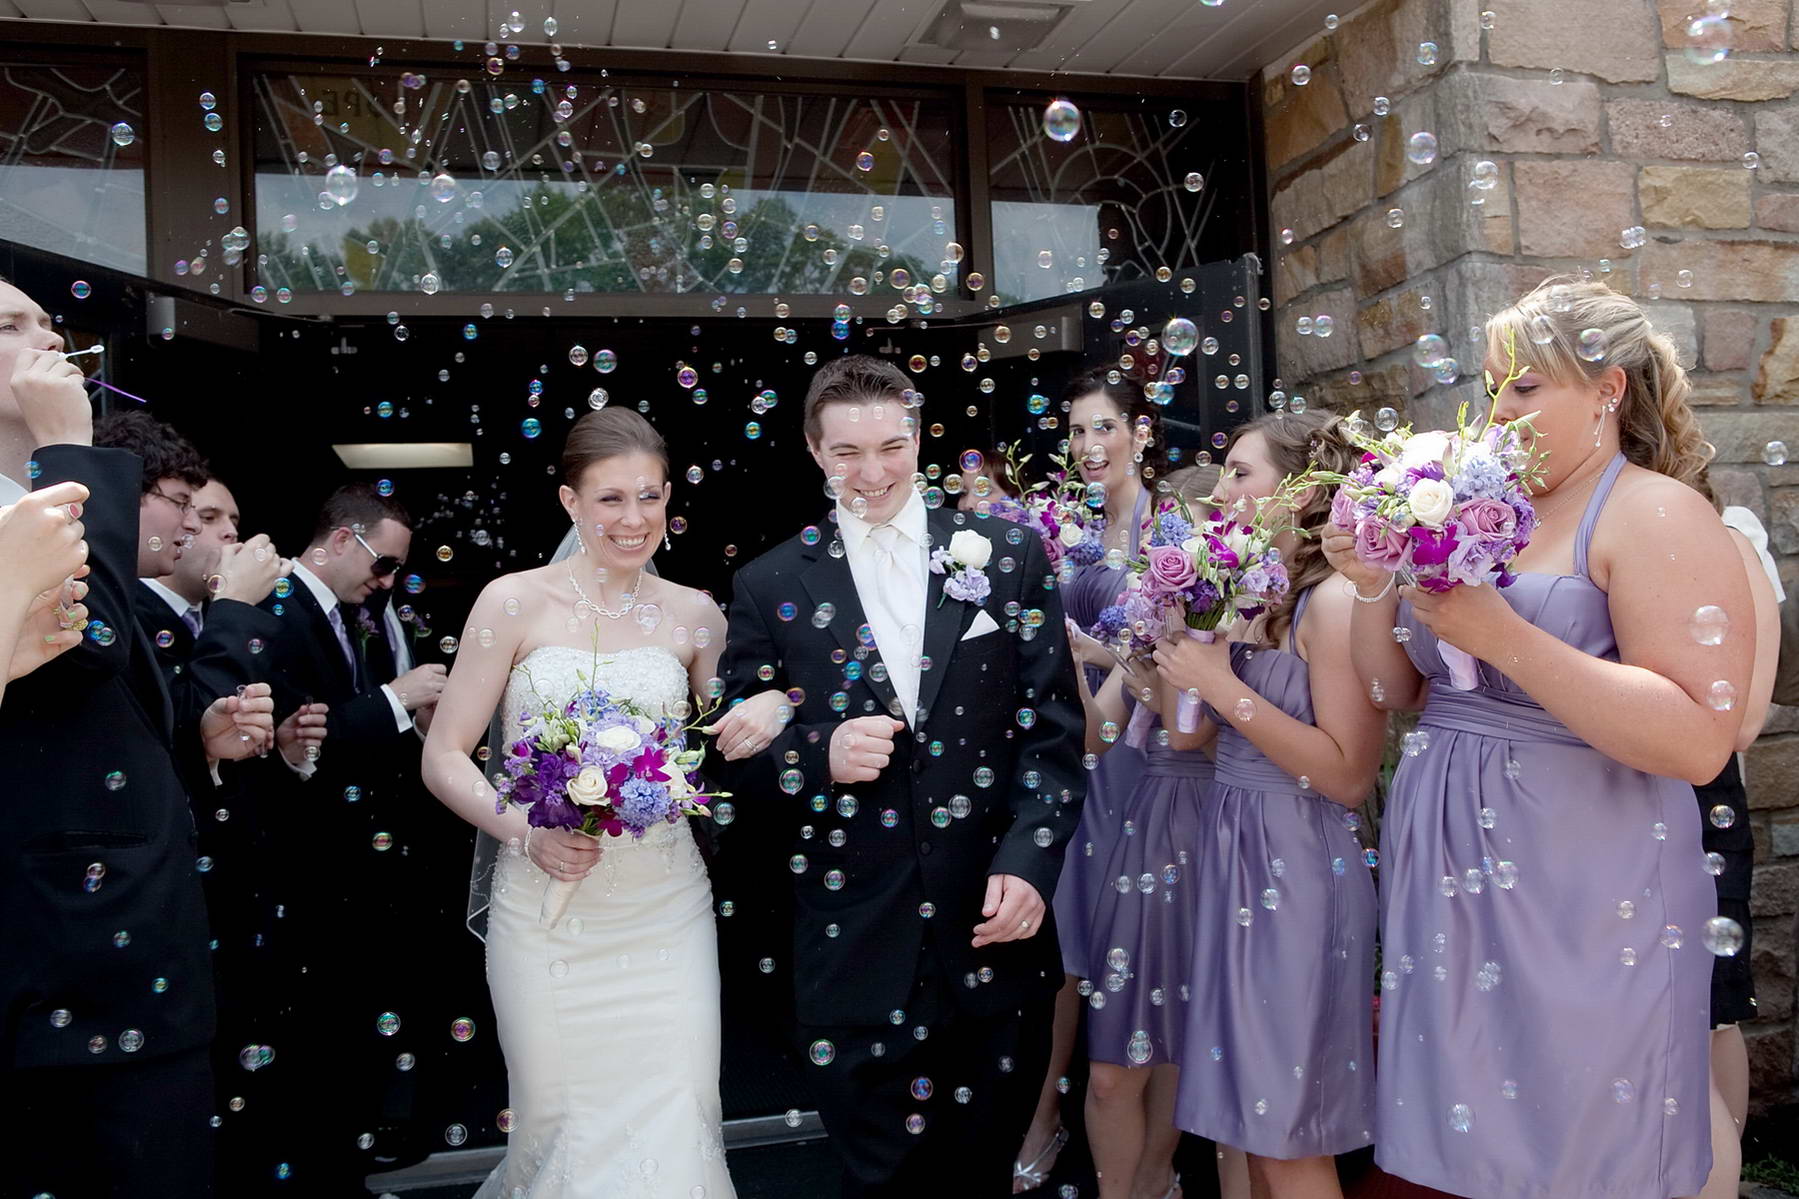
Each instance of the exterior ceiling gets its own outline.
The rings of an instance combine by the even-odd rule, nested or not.
[[[209,4],[148,3],[131,0],[0,0],[0,17],[90,24],[438,40],[497,40],[502,23],[516,10],[526,25],[516,42],[545,43],[544,20],[553,16],[559,26],[556,39],[565,46],[739,53],[815,59],[1182,79],[1241,80],[1320,31],[1326,12],[1355,8],[1355,0],[1225,0],[1215,8],[1194,0],[1077,0],[1041,47],[1027,51],[953,50],[919,43],[942,7],[942,0],[216,0]],[[0,33],[0,38],[17,37],[17,26]]]

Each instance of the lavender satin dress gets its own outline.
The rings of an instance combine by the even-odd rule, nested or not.
[[[1178,1063],[1189,997],[1191,954],[1199,908],[1193,882],[1193,864],[1201,835],[1201,803],[1213,780],[1213,763],[1203,750],[1181,751],[1157,744],[1158,734],[1151,734],[1139,780],[1120,806],[1121,819],[1105,869],[1108,883],[1099,893],[1086,940],[1091,956],[1080,975],[1090,983],[1088,1026],[1089,1059],[1124,1066],[1151,1066]]]
[[[1111,850],[1122,824],[1120,808],[1144,770],[1145,752],[1124,744],[1122,734],[1088,774],[1087,793],[1074,836],[1068,847],[1052,904],[1065,973],[1086,978],[1091,954],[1087,939],[1095,907],[1112,882],[1107,873]],[[1083,629],[1090,629],[1103,609],[1112,605],[1124,590],[1129,573],[1127,567],[1109,568],[1102,559],[1079,568],[1061,587],[1065,613]],[[1139,553],[1141,528],[1150,496],[1145,489],[1133,512],[1131,557]],[[1090,686],[1097,689],[1107,672],[1089,667],[1086,675]]]
[[[1399,767],[1383,821],[1383,996],[1378,1079],[1377,1160],[1390,1173],[1439,1190],[1484,1199],[1661,1199],[1698,1193],[1709,1171],[1709,984],[1713,960],[1701,942],[1703,923],[1717,908],[1713,884],[1702,868],[1700,817],[1691,785],[1624,767],[1578,739],[1499,671],[1483,662],[1475,691],[1453,690],[1430,633],[1403,604],[1397,619],[1411,631],[1406,653],[1432,684],[1417,733]],[[1620,455],[1603,475],[1578,528],[1574,575],[1523,574],[1500,594],[1527,620],[1588,654],[1618,659],[1606,595],[1588,577],[1588,550],[1597,518],[1625,461]]]
[[[1264,1157],[1286,1159],[1335,1154],[1366,1146],[1374,1139],[1372,1000],[1377,905],[1374,885],[1355,834],[1357,814],[1309,789],[1269,761],[1240,731],[1234,715],[1208,714],[1220,722],[1215,781],[1203,804],[1193,890],[1199,903],[1175,1123],[1196,1135]],[[1297,720],[1314,723],[1308,664],[1291,648],[1311,593],[1298,597],[1287,650],[1231,644],[1234,673],[1269,703]]]

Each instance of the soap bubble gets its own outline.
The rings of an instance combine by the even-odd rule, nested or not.
[[[1196,171],[1187,173],[1184,180],[1184,187],[1190,192],[1198,192],[1204,187],[1204,178],[1202,174]]]
[[[1383,432],[1392,432],[1398,427],[1399,419],[1397,411],[1391,407],[1383,407],[1376,410],[1375,421],[1376,428]]]
[[[1065,143],[1073,140],[1080,133],[1082,118],[1079,109],[1071,102],[1065,99],[1056,99],[1045,108],[1042,124],[1045,135],[1053,140]]]
[[[1646,244],[1647,238],[1646,230],[1642,225],[1626,227],[1620,231],[1620,244],[1622,248],[1632,250],[1640,248]]]
[[[1707,705],[1717,711],[1730,711],[1735,705],[1738,690],[1727,680],[1715,680],[1707,689]]]
[[[1425,369],[1434,369],[1448,354],[1448,343],[1441,335],[1432,333],[1420,336],[1414,344],[1413,357],[1416,364]]]
[[[1707,13],[1691,20],[1686,29],[1688,44],[1685,52],[1689,61],[1696,65],[1711,65],[1722,61],[1729,55],[1731,48],[1731,32],[1727,16],[1715,13]]]
[[[1417,165],[1427,165],[1435,161],[1438,155],[1438,140],[1432,132],[1421,131],[1412,135],[1407,144],[1407,159]]]
[[[1579,358],[1589,362],[1599,362],[1605,359],[1608,347],[1605,333],[1596,327],[1583,330],[1578,336],[1576,350]]]
[[[1164,328],[1161,339],[1163,347],[1170,355],[1178,357],[1191,354],[1197,346],[1199,339],[1197,327],[1192,321],[1181,317],[1177,317],[1170,320]]]
[[[1415,57],[1419,64],[1425,66],[1436,66],[1440,58],[1438,45],[1434,42],[1425,41],[1418,44]]]
[[[355,170],[347,165],[341,164],[333,167],[326,173],[324,194],[339,207],[345,206],[354,200],[359,189],[359,183]]]
[[[1780,440],[1773,440],[1766,443],[1762,451],[1762,459],[1768,466],[1782,466],[1787,462],[1788,454],[1786,443]]]
[[[122,148],[129,146],[135,141],[136,137],[135,131],[131,125],[125,122],[118,122],[111,126],[110,135],[115,144]]]
[[[1304,64],[1297,64],[1291,68],[1289,75],[1291,82],[1296,86],[1306,86],[1310,82],[1312,74],[1310,67]]]
[[[1721,607],[1714,605],[1704,605],[1695,610],[1691,618],[1690,629],[1693,637],[1700,645],[1715,646],[1722,643],[1728,631],[1729,623],[1728,615]]]
[[[1702,932],[1702,942],[1707,950],[1718,957],[1733,957],[1740,951],[1744,943],[1744,931],[1739,923],[1729,917],[1717,916],[1707,920]]]

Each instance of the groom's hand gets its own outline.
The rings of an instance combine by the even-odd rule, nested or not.
[[[874,781],[889,762],[893,752],[894,736],[905,727],[903,722],[889,717],[867,716],[843,722],[833,731],[829,752],[831,779],[839,783],[857,783]]]
[[[978,949],[989,944],[1027,939],[1035,936],[1041,926],[1045,911],[1044,901],[1034,886],[1022,878],[1014,875],[997,874],[989,876],[982,914],[989,918],[974,928],[973,947]]]

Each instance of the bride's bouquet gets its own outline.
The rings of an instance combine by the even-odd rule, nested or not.
[[[1288,592],[1289,575],[1273,540],[1282,531],[1267,514],[1289,510],[1283,503],[1309,483],[1309,478],[1289,480],[1245,522],[1226,514],[1197,523],[1179,500],[1158,513],[1143,558],[1131,563],[1132,574],[1117,604],[1101,612],[1094,635],[1102,641],[1117,640],[1128,653],[1149,654],[1160,639],[1182,630],[1203,641],[1212,642],[1218,629],[1241,617],[1252,618]],[[1193,732],[1198,726],[1200,707],[1197,696],[1181,695],[1175,725],[1181,732]],[[1150,713],[1139,706],[1127,729],[1127,744],[1140,747],[1147,738]]]
[[[656,825],[675,823],[684,816],[707,814],[707,804],[729,793],[703,791],[697,774],[705,750],[687,748],[686,733],[694,726],[655,717],[630,701],[590,684],[562,706],[548,704],[519,716],[524,733],[507,748],[502,775],[495,782],[498,812],[509,803],[524,810],[531,827],[563,829],[594,837],[629,835],[638,840]],[[558,924],[580,883],[555,880],[545,889],[539,922],[548,929]]]
[[[1538,520],[1528,495],[1542,473],[1542,455],[1530,448],[1534,435],[1530,416],[1497,425],[1493,420],[1501,393],[1524,372],[1509,341],[1510,373],[1497,388],[1489,374],[1485,380],[1492,404],[1486,421],[1471,425],[1465,404],[1458,413],[1456,429],[1415,432],[1407,425],[1372,436],[1357,412],[1344,423],[1351,442],[1364,451],[1363,462],[1347,475],[1319,471],[1317,480],[1339,486],[1332,504],[1332,524],[1354,535],[1358,560],[1389,572],[1401,583],[1437,593],[1490,580],[1502,588],[1514,581],[1507,566],[1528,543]],[[1455,687],[1470,691],[1478,681],[1472,656],[1441,641],[1440,652]]]

